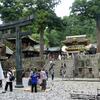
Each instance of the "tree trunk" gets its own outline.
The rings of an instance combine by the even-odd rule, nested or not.
[[[100,53],[100,14],[99,14],[97,15],[96,16],[96,22],[97,34],[96,33],[97,39],[97,52]]]
[[[43,67],[44,55],[43,57],[44,49],[44,34],[43,30],[40,30],[40,57],[41,63],[41,67]]]

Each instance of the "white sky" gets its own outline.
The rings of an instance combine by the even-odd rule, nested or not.
[[[68,16],[70,12],[69,7],[71,7],[71,6],[74,1],[75,0],[61,0],[61,3],[56,7],[55,11],[57,15],[57,16],[61,17],[66,16]]]

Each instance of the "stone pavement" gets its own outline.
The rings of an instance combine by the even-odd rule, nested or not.
[[[96,81],[93,81],[95,82],[89,80],[93,80],[93,79],[88,80],[87,82],[87,78],[85,82],[85,80],[81,81],[80,82],[78,78],[78,81],[74,80],[74,82],[72,79],[68,80],[68,78],[66,82],[66,80],[62,80],[62,79],[57,78],[53,81],[52,82],[50,78],[48,81],[47,86],[47,90],[45,92],[41,91],[40,91],[36,93],[31,93],[30,91],[30,87],[27,86],[27,80],[29,79],[23,79],[24,87],[25,88],[14,88],[14,91],[13,92],[9,92],[9,91],[3,94],[2,91],[4,90],[0,88],[0,100],[75,100],[70,98],[72,97],[69,95],[71,94],[82,94],[93,95],[97,95],[97,89],[100,89],[100,82],[98,81],[96,82],[97,79],[94,79]],[[90,99],[74,99],[76,100],[88,100]],[[5,81],[2,83],[5,84]],[[15,83],[14,84],[15,86]]]

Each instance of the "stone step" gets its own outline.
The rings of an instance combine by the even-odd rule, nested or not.
[[[70,95],[72,99],[76,99],[89,100],[97,100],[97,96],[95,95],[82,94],[70,94]]]
[[[60,71],[61,65],[62,63],[66,63],[66,76],[68,77],[72,77],[72,72],[73,60],[55,60],[57,61],[53,61],[55,65],[54,68],[55,73],[55,77],[62,77],[60,75]],[[45,67],[48,71],[50,67],[50,63],[48,61],[45,65]]]

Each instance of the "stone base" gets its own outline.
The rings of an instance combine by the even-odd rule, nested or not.
[[[24,86],[22,85],[15,85],[15,88],[24,88]]]
[[[70,94],[72,99],[78,99],[91,100],[97,100],[96,98],[98,97],[96,95],[92,95],[82,94]],[[98,100],[99,100],[100,100],[99,98]]]

